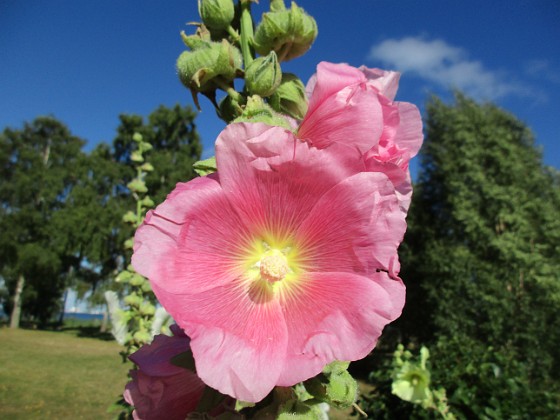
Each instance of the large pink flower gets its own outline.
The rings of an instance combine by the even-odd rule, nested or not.
[[[383,173],[359,172],[346,156],[326,153],[296,138],[290,131],[261,124],[238,123],[227,126],[216,142],[218,173],[177,185],[164,203],[148,214],[135,236],[135,250],[132,261],[136,270],[150,279],[158,299],[190,337],[198,375],[211,387],[241,400],[255,402],[265,397],[275,385],[290,386],[318,374],[325,365],[335,360],[351,361],[363,358],[372,350],[384,326],[400,315],[404,302],[405,288],[398,276],[397,248],[407,228],[392,183]]]
[[[194,411],[201,398],[205,385],[195,373],[170,363],[171,358],[189,350],[189,339],[179,329],[174,328],[176,335],[172,337],[161,335],[156,336],[151,344],[142,347],[129,357],[140,369],[129,372],[133,380],[127,384],[124,394],[125,400],[131,405],[135,407],[133,414],[134,419],[157,419],[161,418],[183,420],[190,412]]]
[[[309,109],[299,128],[297,136],[316,147],[338,154],[342,153],[347,155],[354,153],[363,157],[368,171],[385,173],[395,185],[401,206],[405,212],[408,208],[412,191],[408,166],[410,160],[418,151],[422,143],[422,122],[418,109],[413,104],[402,102],[393,102],[398,87],[399,73],[377,69],[355,68],[345,64],[335,64],[323,62],[317,66],[317,72],[310,80],[307,86],[307,92],[309,96]]]

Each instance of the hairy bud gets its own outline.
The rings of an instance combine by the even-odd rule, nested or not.
[[[281,8],[274,8],[273,11],[263,14],[262,20],[256,30],[254,38],[256,51],[261,55],[265,55],[272,51],[276,52],[280,61],[287,61],[302,55],[308,50],[315,39],[318,32],[315,20],[293,1],[291,8],[286,10],[281,10]]]
[[[248,66],[245,73],[246,87],[251,94],[258,95],[262,97],[267,97],[273,94],[280,84],[282,77],[281,69],[275,52],[271,51],[267,56],[257,58]]]
[[[198,9],[202,20],[208,28],[218,30],[226,30],[232,21],[235,13],[233,0],[198,0]]]
[[[215,82],[215,78],[220,77],[222,81],[228,83],[232,81],[241,70],[242,58],[240,51],[224,39],[221,43],[215,42],[209,42],[199,43],[195,49],[191,51],[186,51],[181,54],[177,61],[177,68],[180,80],[186,87],[196,92],[207,92],[215,90],[218,86]]]
[[[284,73],[282,76],[282,81],[274,94],[269,99],[269,103],[275,111],[288,115],[298,120],[302,120],[307,112],[308,106],[308,102],[303,82],[293,74],[289,73]]]

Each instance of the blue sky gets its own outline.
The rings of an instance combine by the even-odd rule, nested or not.
[[[455,87],[480,100],[492,100],[516,115],[533,129],[538,144],[543,146],[545,162],[560,169],[560,4],[557,0],[455,1],[300,0],[299,4],[317,19],[320,34],[312,49],[303,57],[287,63],[286,70],[297,73],[305,82],[321,60],[404,71],[397,99],[417,104],[422,109],[430,92],[449,99],[449,87]],[[193,31],[184,23],[198,20],[195,0],[138,1],[0,0],[0,129],[8,126],[16,128],[39,115],[52,114],[67,124],[74,134],[88,140],[88,148],[102,141],[110,142],[114,137],[120,113],[148,114],[160,104],[192,104],[190,93],[179,83],[174,67],[176,58],[185,49],[178,35],[181,30]],[[197,118],[197,125],[204,141],[206,156],[211,155],[213,141],[223,126],[207,99],[201,98],[202,111]],[[268,2],[263,0],[255,9],[258,20]]]

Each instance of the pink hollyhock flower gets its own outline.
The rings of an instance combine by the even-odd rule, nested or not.
[[[148,214],[135,236],[133,265],[138,272],[149,278],[157,298],[190,337],[198,375],[209,386],[243,401],[258,402],[276,386],[290,386],[319,374],[325,365],[335,360],[351,361],[363,358],[373,349],[385,325],[398,317],[404,304],[405,288],[398,276],[397,249],[406,229],[405,217],[399,206],[393,184],[384,173],[362,172],[346,164],[345,157],[327,153],[299,140],[289,130],[260,124],[231,124],[222,132],[216,143],[217,173],[178,185],[162,204]]]
[[[170,363],[171,358],[189,350],[190,339],[186,336],[176,327],[172,330],[176,335],[172,337],[161,335],[156,336],[151,344],[142,347],[129,357],[140,369],[129,371],[133,380],[127,384],[124,394],[125,400],[135,408],[133,415],[134,419],[171,419],[184,420],[188,413],[194,411],[201,398],[205,385],[195,373]]]
[[[398,87],[399,73],[377,69],[355,68],[345,64],[335,64],[323,62],[317,66],[317,72],[308,82],[309,109],[299,128],[297,137],[321,149],[330,149],[333,153],[354,154],[361,156],[365,161],[365,170],[386,173],[395,185],[401,206],[405,212],[408,208],[412,191],[408,169],[409,160],[418,152],[423,139],[421,118],[418,109],[410,103],[393,102]]]

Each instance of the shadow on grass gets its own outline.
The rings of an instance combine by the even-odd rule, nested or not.
[[[101,332],[99,327],[91,326],[80,326],[74,327],[63,327],[57,330],[66,333],[74,334],[78,337],[92,338],[99,339],[105,341],[114,341],[114,338],[110,332]]]
[[[104,341],[114,341],[113,335],[108,331],[102,332],[100,329],[100,323],[84,321],[80,322],[70,319],[62,324],[55,322],[49,323],[45,325],[40,325],[36,323],[26,321],[22,321],[19,328],[31,330],[39,330],[57,332],[68,334],[81,338],[92,338]]]

